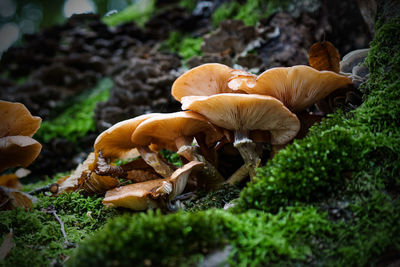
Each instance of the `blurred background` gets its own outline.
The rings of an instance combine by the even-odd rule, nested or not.
[[[57,24],[61,24],[74,14],[91,13],[96,13],[102,16],[115,13],[121,11],[130,5],[137,3],[137,0],[88,0],[65,0],[43,1],[38,0],[34,1],[24,0],[2,0],[0,3],[0,34],[1,38],[0,49],[1,53],[15,42],[20,41],[23,34],[32,34],[38,31],[39,29]]]

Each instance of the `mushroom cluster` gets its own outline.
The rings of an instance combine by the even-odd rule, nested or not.
[[[99,177],[114,177],[130,179],[132,183],[113,188],[107,191],[103,202],[105,205],[127,207],[136,210],[163,206],[171,208],[173,199],[182,193],[187,185],[193,188],[215,189],[225,183],[233,184],[241,181],[248,176],[252,179],[255,174],[254,169],[260,166],[264,143],[272,145],[272,152],[288,143],[298,135],[300,130],[309,119],[305,115],[308,108],[335,90],[352,83],[348,77],[329,71],[319,71],[307,66],[296,66],[285,68],[275,68],[268,70],[257,76],[241,70],[237,70],[221,64],[209,63],[189,70],[178,78],[172,86],[172,96],[182,104],[182,111],[171,113],[150,113],[117,123],[97,137],[94,146],[96,158],[95,166],[90,169]],[[218,150],[226,146],[234,147],[245,163],[228,178],[220,174]],[[164,149],[178,153],[184,165],[180,168],[166,161],[159,152]],[[133,157],[137,159],[121,166],[115,166],[111,162],[116,159],[124,159]]]

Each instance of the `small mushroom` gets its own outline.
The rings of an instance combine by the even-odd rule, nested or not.
[[[26,136],[8,136],[6,137],[0,138],[0,171],[4,170],[11,167],[21,166],[26,167],[32,163],[40,153],[42,147],[40,143],[30,137]]]
[[[39,128],[41,123],[41,118],[36,116],[32,116],[28,109],[24,105],[20,103],[16,103],[4,101],[0,100],[0,116],[2,121],[0,125],[0,137],[11,136],[27,136],[32,137],[36,132]]]
[[[271,96],[279,100],[291,111],[297,113],[304,110],[325,97],[335,90],[348,85],[352,83],[348,77],[329,71],[318,71],[308,66],[298,65],[300,66],[272,68],[266,71],[258,76],[254,85],[248,86],[243,86],[240,88],[250,94],[257,94]]]
[[[14,103],[0,100],[0,117],[2,121],[0,125],[0,172],[11,167],[21,166],[25,167],[32,163],[35,158],[37,157],[41,150],[41,144],[31,138],[41,125],[41,118],[32,116],[28,109],[21,103]]]
[[[168,177],[173,173],[175,169],[172,165],[167,163],[158,153],[152,151],[147,147],[141,147],[137,149],[135,144],[130,140],[133,133],[140,124],[146,120],[160,114],[161,113],[149,113],[151,114],[146,114],[127,120],[120,122],[116,124],[99,135],[95,141],[94,147],[96,152],[101,151],[101,157],[111,159],[120,158],[124,158],[128,155],[132,156],[132,152],[136,152],[135,156],[140,155],[146,163],[152,166],[157,173],[164,177]],[[103,164],[104,170],[105,171],[97,169],[97,172],[102,175],[107,175],[107,163]]]
[[[154,144],[157,149],[164,148],[175,151],[189,161],[196,160],[204,163],[206,176],[214,181],[223,182],[224,180],[215,167],[206,160],[201,154],[197,153],[196,148],[192,145],[193,137],[202,133],[204,143],[208,145],[214,144],[223,137],[223,134],[204,117],[197,113],[189,111],[178,112],[158,115],[147,120],[140,124],[132,135],[132,142],[137,144],[138,148],[143,147],[147,147]]]
[[[203,166],[202,162],[192,161],[177,169],[169,178],[152,180],[140,183],[132,184],[115,188],[107,192],[103,201],[104,205],[116,207],[123,207],[135,210],[142,210],[159,207],[163,201],[167,201],[167,204],[174,198],[182,193],[185,187],[191,172],[196,168]]]
[[[222,128],[234,131],[234,145],[239,151],[244,161],[249,167],[251,177],[255,176],[254,169],[260,164],[260,158],[256,150],[256,144],[249,138],[250,131],[258,130],[269,131],[271,135],[271,144],[285,144],[295,137],[300,128],[300,124],[295,114],[291,112],[278,100],[272,97],[252,94],[219,94],[210,96],[188,96],[182,98],[182,109],[186,109],[198,112],[203,115],[214,124]],[[243,179],[243,177],[239,179],[231,177],[228,181]]]
[[[132,134],[140,123],[154,116],[158,115],[158,113],[149,113],[151,114],[146,114],[130,119],[122,121],[114,125],[100,134],[96,139],[94,145],[95,152],[101,150],[103,157],[111,159],[120,158],[125,158],[126,156],[131,154],[135,147],[131,140],[131,136]],[[134,156],[138,156],[138,153]]]
[[[208,63],[191,69],[182,75],[173,83],[172,90],[172,95],[176,100],[181,101],[181,98],[185,96],[205,96],[222,93],[238,93],[228,87],[228,83],[230,79],[239,76],[239,75],[246,76],[247,72],[235,70],[225,65],[216,63]]]

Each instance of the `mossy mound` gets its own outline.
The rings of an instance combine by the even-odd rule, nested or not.
[[[176,214],[163,215],[158,212],[151,212],[117,218],[111,221],[93,237],[82,243],[73,258],[67,264],[71,266],[103,265],[108,266],[127,266],[131,265],[140,266],[191,266],[200,261],[211,251],[219,247],[230,245],[230,257],[220,261],[235,264],[239,261],[242,266],[257,266],[264,263],[280,263],[290,260],[300,260],[307,261],[309,256],[318,243],[305,245],[304,241],[330,231],[328,220],[313,207],[289,209],[274,215],[256,211],[250,211],[236,216],[229,212],[221,210],[210,210],[191,213],[180,212]]]

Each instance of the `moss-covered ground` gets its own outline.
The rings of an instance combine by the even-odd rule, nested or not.
[[[338,111],[311,129],[307,137],[296,141],[282,150],[265,166],[258,169],[256,179],[242,190],[233,207],[227,211],[220,208],[231,199],[224,196],[237,194],[236,188],[204,197],[198,208],[167,215],[155,211],[119,216],[121,212],[102,206],[100,198],[83,196],[78,193],[65,194],[59,197],[39,196],[37,205],[30,212],[19,209],[0,213],[0,237],[13,230],[16,246],[2,264],[9,266],[39,266],[57,263],[72,266],[178,266],[192,265],[203,260],[211,252],[229,248],[229,257],[223,260],[233,265],[246,266],[274,265],[279,266],[359,266],[384,264],[393,261],[392,255],[400,254],[400,161],[400,19],[393,19],[385,23],[377,23],[377,30],[367,61],[371,74],[367,83],[363,86],[364,102],[359,108],[347,113]],[[66,246],[58,223],[53,215],[43,212],[51,206],[65,223],[67,237],[74,245],[70,247]]]

